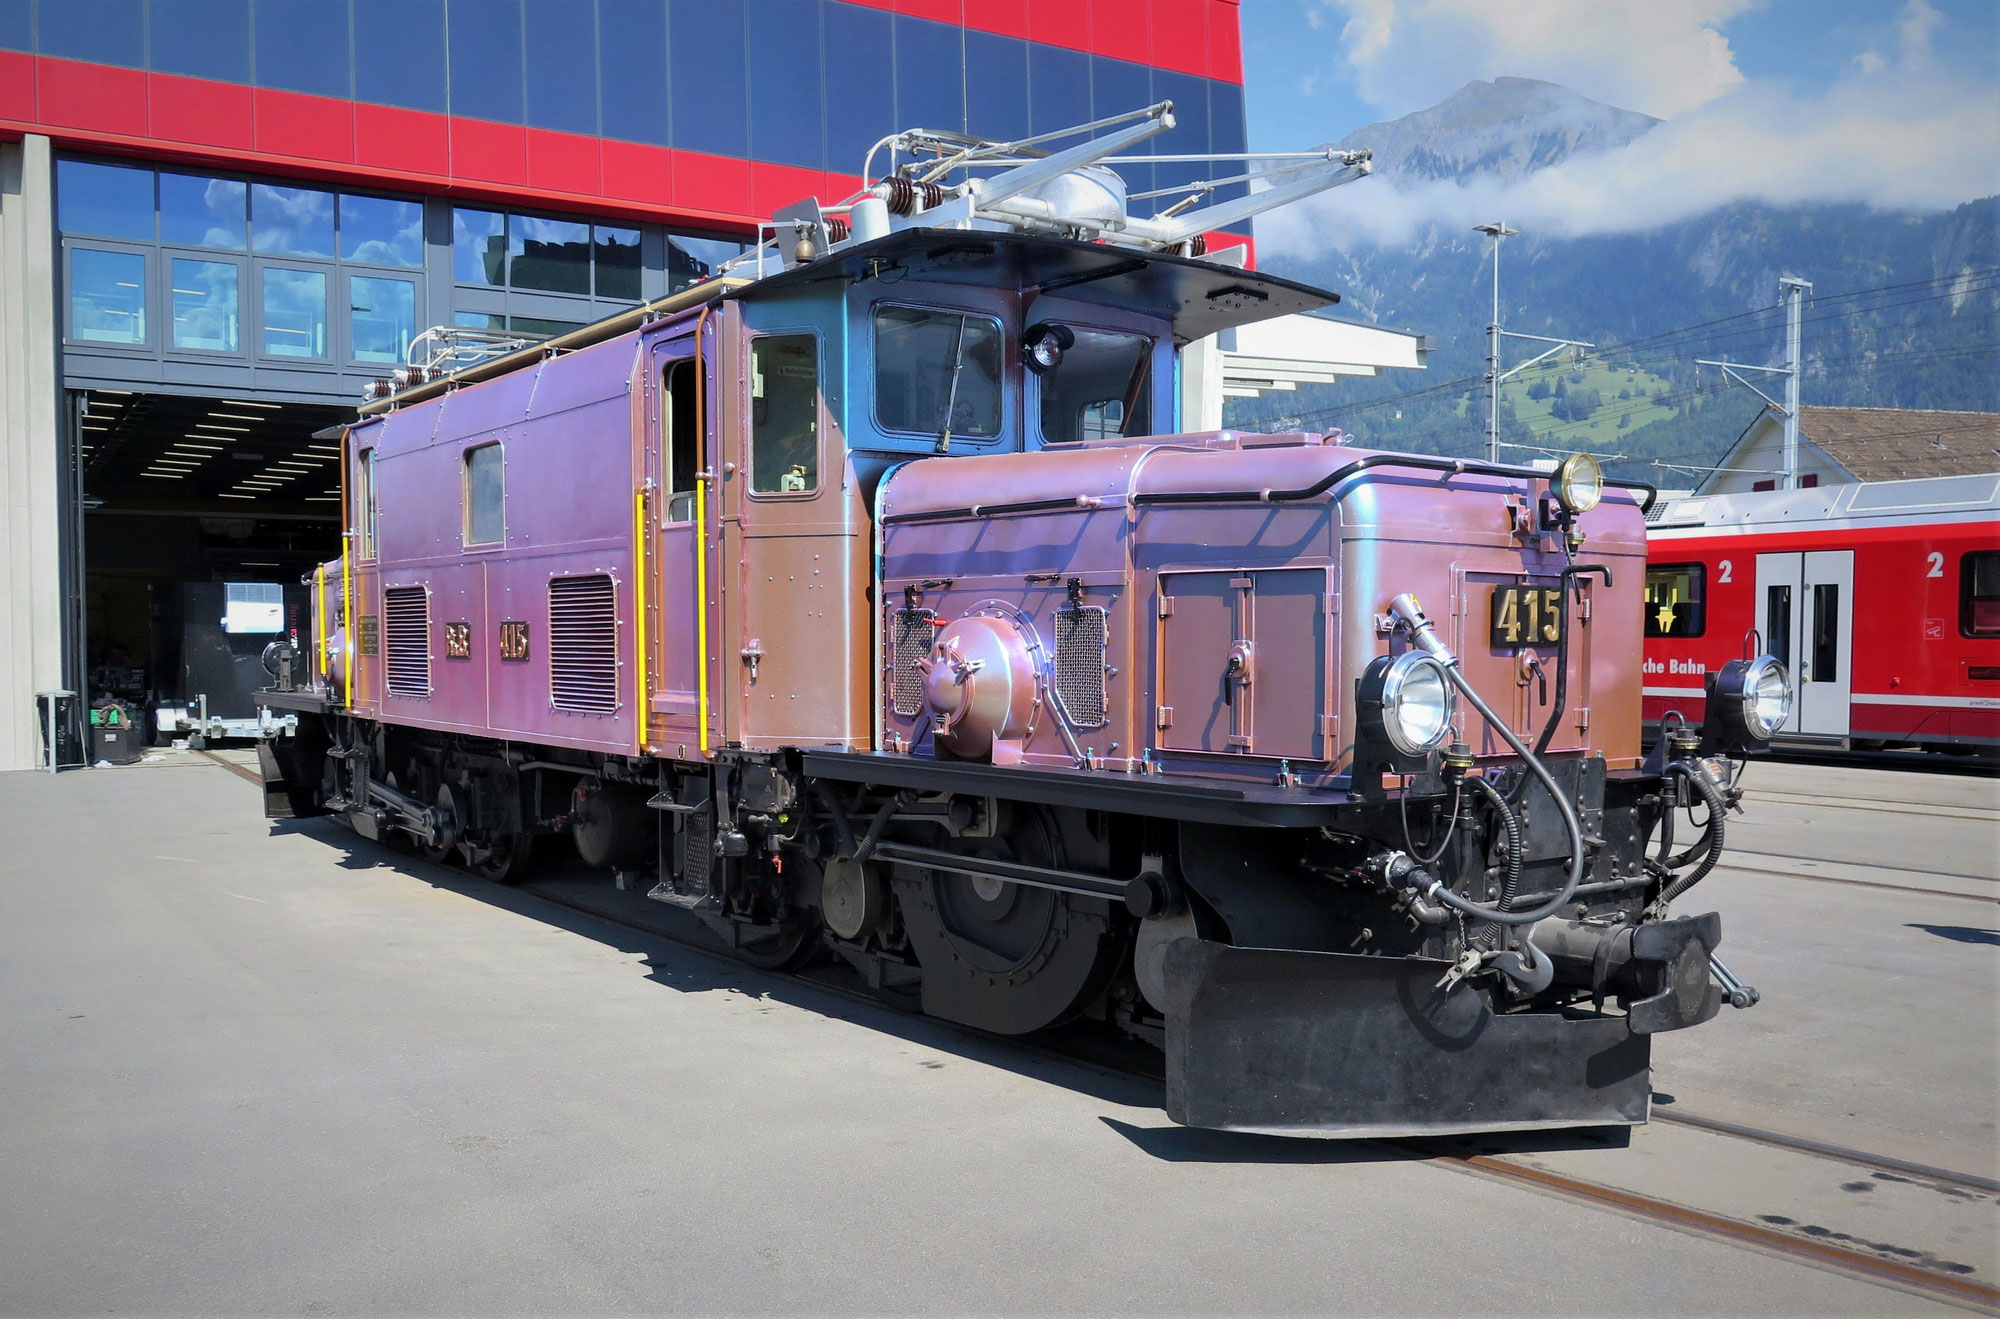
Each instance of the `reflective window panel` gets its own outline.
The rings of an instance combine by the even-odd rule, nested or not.
[[[594,226],[596,292],[598,296],[636,301],[641,297],[641,269],[640,230]]]
[[[422,212],[421,204],[411,201],[343,194],[339,199],[340,250],[343,260],[420,269],[424,260]]]
[[[322,272],[271,267],[263,270],[263,351],[268,356],[318,358],[326,356],[327,276]]]
[[[505,316],[499,314],[460,310],[454,314],[453,323],[458,326],[493,331],[503,331],[507,328]]]
[[[354,361],[402,364],[406,361],[410,344],[416,332],[416,285],[408,280],[357,276],[349,278],[352,346]]]
[[[554,337],[582,328],[583,322],[521,316],[515,316],[510,319],[509,327],[514,331],[529,335]]]
[[[58,224],[64,232],[151,241],[154,237],[154,176],[151,170],[65,160],[57,164]]]
[[[689,235],[669,234],[667,238],[667,260],[670,291],[676,291],[712,276],[723,263],[743,253],[743,244],[728,240],[707,238]]]
[[[812,491],[818,486],[817,398],[817,341],[811,334],[761,337],[752,342],[751,359],[752,436],[751,440],[752,492],[785,495]]]
[[[231,262],[215,262],[176,258],[170,262],[173,348],[234,352],[240,351],[239,328],[238,264]]]
[[[78,247],[70,252],[71,338],[93,342],[135,344],[146,342],[145,258],[139,254],[103,251]]]
[[[454,278],[457,283],[486,286],[504,285],[506,248],[504,218],[500,213],[459,208],[453,211]]]
[[[467,544],[494,544],[505,539],[502,447],[498,444],[488,444],[469,451],[465,456],[464,497],[466,506],[464,535]]]
[[[257,184],[252,187],[252,234],[254,251],[287,255],[331,258],[334,253],[334,194],[313,190]]]
[[[164,243],[239,250],[245,248],[247,184],[240,180],[162,172],[159,179],[160,235]]]
[[[590,225],[578,222],[512,215],[508,217],[509,284],[514,288],[569,293],[590,293]]]

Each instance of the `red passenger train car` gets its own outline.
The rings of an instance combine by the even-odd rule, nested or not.
[[[1732,659],[1767,649],[1783,661],[1796,679],[1798,698],[1773,743],[1805,748],[1870,750],[1906,746],[1965,754],[2000,753],[2000,473],[1679,499],[1662,506],[1649,533],[1644,708],[1649,727],[1676,711],[1695,723],[1704,718],[1704,677]]]

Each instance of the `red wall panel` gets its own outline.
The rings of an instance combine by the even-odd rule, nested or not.
[[[149,75],[150,113],[150,137],[173,142],[242,150],[254,148],[254,97],[252,88],[236,84],[155,74]]]
[[[41,56],[38,67],[36,120],[42,125],[141,138],[149,134],[147,73]]]
[[[32,55],[0,50],[0,118],[27,122],[36,118],[36,61]]]
[[[607,139],[602,143],[601,160],[602,193],[606,196],[663,208],[673,202],[676,154],[667,148]]]
[[[351,164],[355,158],[352,102],[297,93],[260,88],[254,92],[255,149],[264,155],[296,158],[326,164]]]
[[[533,188],[586,196],[597,196],[601,189],[601,139],[528,127],[526,134],[527,183]]]
[[[450,122],[451,171],[454,178],[520,186],[527,183],[526,131],[523,127],[455,117]]]
[[[441,115],[362,103],[354,103],[355,163],[363,168],[388,171],[401,175],[429,176],[440,180],[448,178],[451,172],[449,121]]]

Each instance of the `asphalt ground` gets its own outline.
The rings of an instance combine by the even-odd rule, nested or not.
[[[0,776],[0,1313],[27,1314],[1350,1312],[1884,1314],[1941,1308],[1928,1299],[1374,1147],[1194,1133],[1168,1124],[1147,1085],[886,1011],[397,854],[325,822],[265,823],[252,787],[198,756],[127,769]],[[1996,908],[1991,901],[1774,874],[1721,871],[1680,906],[1724,912],[1725,957],[1766,995],[1761,1006],[1661,1042],[1655,1084],[1677,1107],[1990,1175],[1994,1165]],[[1994,1201],[1661,1124],[1621,1149],[1549,1140],[1508,1156],[1753,1221],[1776,1218],[1995,1281]],[[1863,772],[1756,766],[1750,786],[1771,793],[1730,836],[1787,867],[1863,865],[1900,887],[1928,872],[1995,887],[1993,783],[1916,775],[1908,812],[1868,808],[1893,784]]]

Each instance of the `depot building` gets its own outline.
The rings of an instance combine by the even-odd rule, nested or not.
[[[555,334],[701,279],[754,239],[756,222],[801,197],[849,195],[874,142],[913,125],[1012,139],[1172,99],[1179,129],[1152,144],[1160,154],[1244,150],[1238,9],[1224,0],[430,0],[0,0],[0,770],[42,762],[47,691],[76,693],[57,704],[64,762],[86,755],[85,708],[113,696],[146,713],[208,697],[218,711],[265,681],[259,654],[280,629],[311,633],[296,601],[300,577],[339,552],[339,450],[326,428],[351,419],[367,385],[427,351],[427,329],[450,325],[526,339]],[[1204,165],[1146,165],[1134,191],[1203,176]]]

